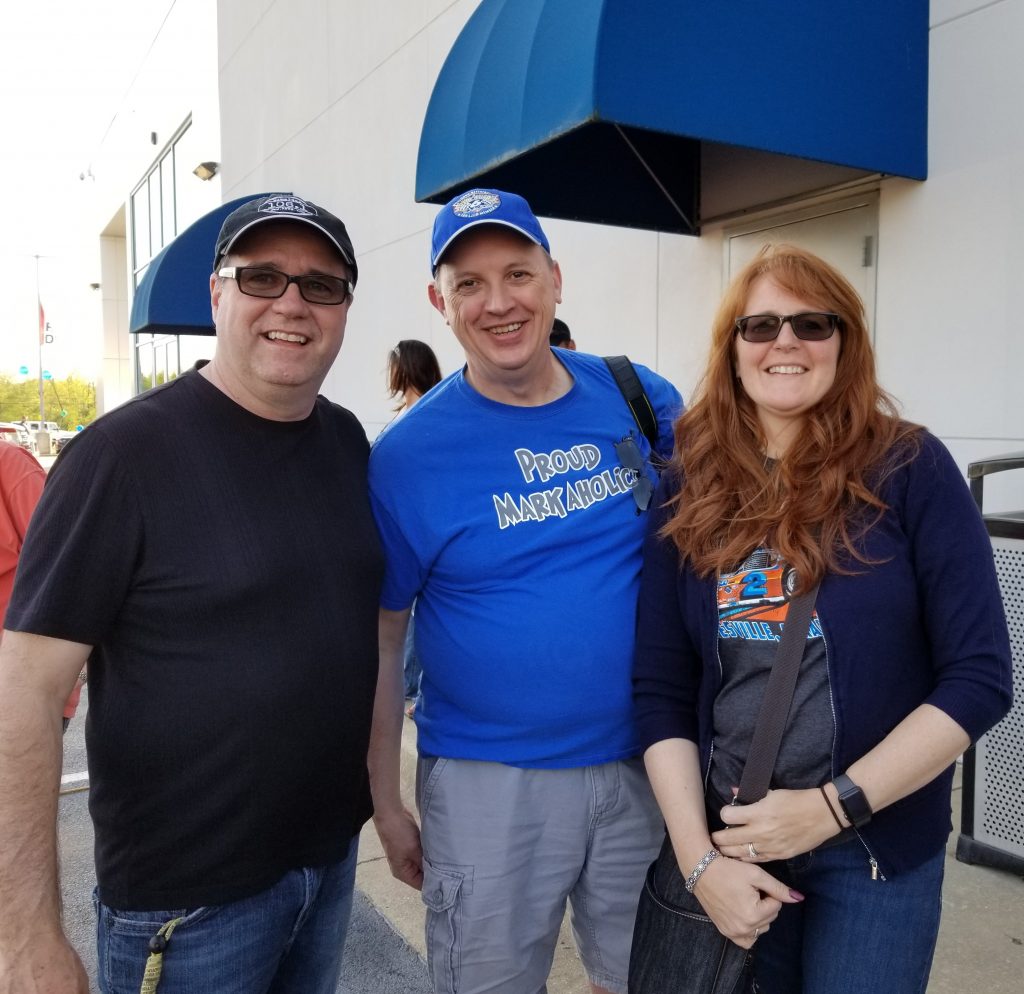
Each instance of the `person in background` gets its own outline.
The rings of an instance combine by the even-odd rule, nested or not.
[[[86,972],[62,930],[56,844],[61,707],[88,658],[91,713],[86,731],[97,876],[99,986],[103,994],[134,994],[158,979],[159,994],[334,994],[353,897],[358,834],[371,812],[366,757],[377,674],[377,611],[384,564],[367,492],[368,440],[356,417],[318,392],[342,345],[358,271],[345,224],[332,213],[289,192],[250,199],[226,217],[213,250],[210,298],[217,339],[213,359],[107,413],[72,441],[57,458],[25,539],[0,654],[0,990],[87,994]]]
[[[428,296],[463,348],[467,362],[377,438],[371,456],[371,492],[387,560],[381,615],[381,664],[369,761],[377,830],[395,876],[423,890],[429,967],[435,992],[536,994],[544,990],[568,899],[575,935],[592,990],[625,994],[628,955],[641,880],[661,841],[661,821],[641,763],[631,712],[630,673],[644,515],[656,475],[649,462],[651,450],[603,359],[549,346],[549,336],[563,281],[540,224],[522,197],[499,190],[475,190],[454,198],[434,219]],[[400,796],[401,656],[412,601],[416,602],[417,649],[423,668],[422,705],[416,709],[420,831]],[[667,456],[681,397],[663,377],[637,366],[659,426],[658,453]]]
[[[26,450],[14,443],[8,444],[0,443],[0,626],[3,622],[14,583],[16,567],[31,516],[42,493],[47,474],[37,460]],[[62,729],[65,733],[78,708],[85,674],[84,669],[64,705],[62,716]]]
[[[929,431],[901,419],[891,398],[879,387],[863,304],[852,285],[832,266],[802,249],[781,245],[765,249],[730,283],[714,321],[710,357],[696,400],[675,426],[676,451],[656,494],[645,546],[634,673],[635,708],[647,766],[681,873],[720,932],[742,947],[753,947],[756,988],[764,994],[917,994],[926,988],[938,929],[954,760],[1009,710],[1012,695],[1010,647],[990,541],[964,479],[946,448]],[[733,804],[790,594],[820,587],[770,793],[756,804]]]
[[[65,734],[71,721],[75,716],[80,703],[81,692],[86,680],[87,669],[83,668],[68,699],[65,704],[62,715],[62,730]]]
[[[570,350],[575,351],[577,347],[566,322],[556,317],[553,321],[552,328],[549,337],[549,342],[552,347],[558,347]]]
[[[427,343],[415,339],[401,341],[388,353],[388,386],[391,396],[400,400],[396,410],[396,418],[400,417],[410,409],[424,394],[441,380],[440,366],[434,352]],[[404,695],[406,702],[405,713],[408,718],[414,717],[418,699],[422,670],[416,653],[414,611],[410,618],[404,648]]]
[[[0,624],[5,616],[14,584],[16,570],[30,519],[44,488],[46,473],[38,461],[27,451],[14,442],[0,441]]]
[[[392,398],[398,398],[398,404],[395,409],[398,415],[405,413],[431,388],[441,380],[441,371],[436,355],[427,343],[414,339],[400,341],[388,354],[388,389]]]

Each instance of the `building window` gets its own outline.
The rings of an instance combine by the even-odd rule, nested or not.
[[[189,169],[180,164],[192,161],[187,151],[191,143],[191,117],[188,117],[157,157],[130,196],[130,219],[131,286],[133,296],[151,260],[196,217],[180,210],[189,181],[196,182]],[[134,392],[137,393],[173,379],[198,358],[206,358],[212,350],[213,339],[207,336],[189,336],[140,334],[135,336]]]

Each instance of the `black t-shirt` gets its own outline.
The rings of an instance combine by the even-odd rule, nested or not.
[[[366,492],[367,439],[352,414],[320,397],[309,418],[299,422],[266,421],[240,407],[194,371],[101,417],[66,448],[53,468],[26,542],[7,620],[8,628],[91,644],[87,740],[100,898],[117,909],[169,909],[221,903],[259,892],[291,868],[336,862],[371,812],[365,763],[377,667],[377,610],[384,563]]]

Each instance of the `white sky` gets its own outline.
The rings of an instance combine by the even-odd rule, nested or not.
[[[117,113],[172,0],[35,0],[9,8],[0,33],[0,105],[3,109],[3,151],[0,155],[0,264],[10,280],[7,305],[0,328],[0,373],[17,374],[21,365],[28,366],[31,379],[38,375],[38,328],[34,255],[38,254],[40,293],[55,343],[44,348],[43,367],[59,378],[74,370],[93,379],[97,360],[96,345],[80,332],[82,288],[68,283],[75,279],[74,248],[80,236],[81,173],[86,171],[113,116]]]

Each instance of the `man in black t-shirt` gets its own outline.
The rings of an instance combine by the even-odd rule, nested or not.
[[[62,932],[55,846],[55,810],[61,759],[60,716],[64,701],[87,660],[91,679],[87,736],[99,899],[98,941],[101,990],[113,994],[139,991],[147,964],[160,970],[159,994],[199,990],[228,994],[334,994],[351,903],[358,833],[370,813],[366,759],[377,667],[377,611],[383,564],[366,488],[367,438],[354,416],[317,394],[342,344],[358,266],[344,225],[336,216],[290,193],[251,200],[228,216],[218,237],[210,286],[217,341],[214,359],[104,416],[66,447],[53,468],[27,535],[0,652],[0,990],[87,994],[85,971]]]

